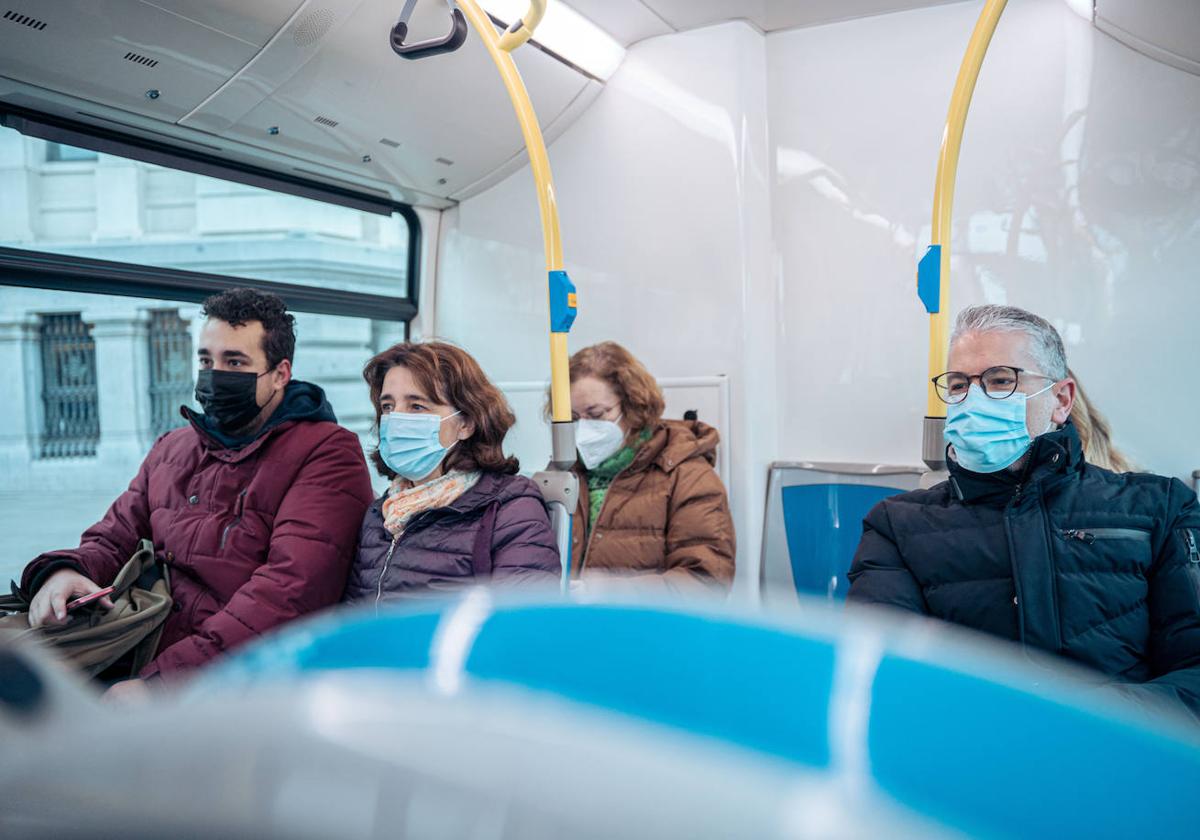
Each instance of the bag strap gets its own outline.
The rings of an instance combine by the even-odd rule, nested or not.
[[[479,528],[476,534],[472,555],[472,564],[474,577],[490,577],[493,569],[492,542],[499,502],[493,502],[487,509],[481,519]]]
[[[11,613],[21,613],[28,612],[31,599],[29,599],[16,581],[10,581],[11,590],[11,594],[0,595],[0,612]]]

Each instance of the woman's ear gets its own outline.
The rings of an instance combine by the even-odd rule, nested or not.
[[[463,441],[468,439],[475,434],[476,427],[474,422],[470,420],[463,420],[456,436],[459,441]]]

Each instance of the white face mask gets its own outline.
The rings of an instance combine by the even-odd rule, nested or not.
[[[584,419],[576,420],[576,443],[579,454],[586,468],[590,470],[601,464],[620,449],[626,435],[616,421]]]

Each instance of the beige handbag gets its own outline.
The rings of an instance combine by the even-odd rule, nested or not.
[[[14,584],[12,596],[0,598],[0,610],[10,614],[0,616],[0,633],[12,637],[29,638],[51,646],[57,653],[89,676],[98,675],[127,655],[131,655],[130,676],[134,676],[154,658],[164,624],[172,605],[167,568],[155,561],[153,544],[148,540],[142,540],[137,551],[117,574],[110,597],[115,608],[108,610],[96,603],[79,607],[64,625],[30,628],[28,618],[29,600]]]

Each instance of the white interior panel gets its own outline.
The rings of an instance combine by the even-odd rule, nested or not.
[[[145,5],[157,7],[227,35],[261,47],[267,43],[289,17],[303,4],[303,0],[211,0],[141,0]],[[330,0],[326,7],[334,11],[345,0]]]
[[[577,11],[597,24],[623,45],[628,46],[649,37],[667,34],[676,31],[648,5],[640,0],[571,0],[570,5]]]
[[[1156,59],[1196,74],[1200,74],[1200,3],[1195,0],[1096,0],[1095,21],[1099,28],[1131,47]]]
[[[962,1],[958,0],[644,0],[645,4],[677,30],[694,28],[730,20],[746,20],[765,32],[803,26],[812,26],[837,21]]]

